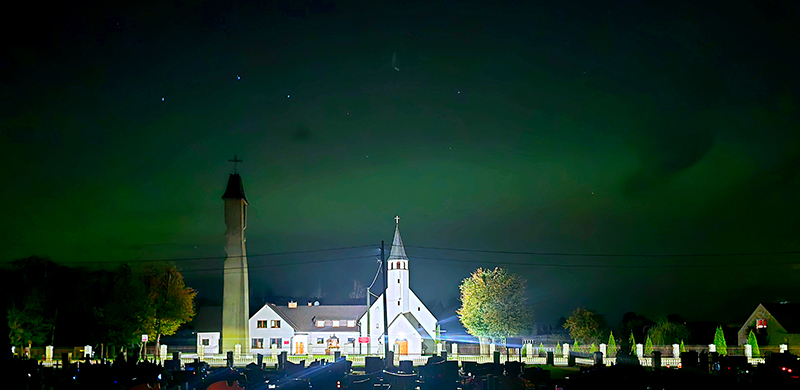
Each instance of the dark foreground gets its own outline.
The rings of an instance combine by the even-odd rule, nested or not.
[[[277,367],[262,367],[252,364],[244,368],[223,368],[211,370],[206,363],[198,362],[189,364],[182,368],[158,365],[146,362],[127,362],[121,359],[101,364],[74,364],[66,368],[52,368],[40,366],[36,361],[15,359],[6,362],[3,389],[75,389],[142,390],[152,388],[183,390],[274,389],[367,389],[371,390],[428,389],[456,390],[545,389],[794,389],[800,388],[798,360],[794,355],[781,354],[756,367],[752,367],[738,359],[721,358],[708,364],[679,369],[649,369],[636,365],[599,366],[574,368],[527,366],[519,362],[478,364],[465,363],[460,368],[457,361],[445,361],[438,357],[432,357],[425,366],[412,367],[405,361],[398,367],[384,368],[379,358],[369,359],[364,369],[353,369],[350,362],[344,359],[335,362],[315,361],[307,366],[284,361]]]

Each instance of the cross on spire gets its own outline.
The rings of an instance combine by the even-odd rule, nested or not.
[[[399,224],[399,220],[400,218],[401,217],[397,216],[394,218],[396,220],[396,224]]]
[[[243,162],[243,160],[238,159],[237,155],[235,154],[233,159],[228,160],[229,162],[233,162],[234,164],[234,174],[237,174],[237,164]]]

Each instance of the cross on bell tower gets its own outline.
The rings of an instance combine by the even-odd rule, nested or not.
[[[234,164],[234,174],[237,174],[237,164],[242,162],[244,161],[237,158],[239,157],[235,154],[233,159],[228,160],[229,162],[233,162]]]

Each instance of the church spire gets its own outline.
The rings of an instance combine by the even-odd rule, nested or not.
[[[393,240],[392,247],[390,254],[388,258],[389,261],[394,260],[404,260],[408,261],[408,257],[406,255],[402,239],[399,230],[399,216],[395,216],[396,224],[396,229]]]

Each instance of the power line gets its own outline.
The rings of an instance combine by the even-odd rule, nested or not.
[[[228,258],[245,257],[262,257],[288,255],[310,253],[324,252],[371,247],[376,245],[361,245],[357,246],[331,248],[296,251],[255,254],[249,254],[241,256],[222,256],[200,257],[174,258],[150,259],[143,259],[123,261],[119,263],[138,263],[161,262],[174,262],[191,261],[214,260],[219,260]],[[83,261],[67,262],[59,263],[64,265],[81,264],[109,264],[112,262],[106,261],[98,261]]]
[[[485,264],[510,265],[533,267],[573,268],[703,268],[726,267],[774,266],[781,265],[795,265],[800,263],[796,262],[757,263],[737,264],[684,264],[662,265],[620,265],[598,264],[571,264],[539,263],[509,262],[486,260],[472,260],[464,259],[444,258],[426,257],[414,256],[415,259],[469,263]]]
[[[757,252],[721,253],[701,253],[679,254],[626,254],[604,253],[580,253],[558,252],[539,252],[519,251],[497,250],[474,249],[437,247],[405,245],[403,247],[436,250],[480,253],[520,255],[553,256],[576,257],[635,257],[658,258],[706,257],[736,257],[755,256],[778,255],[795,255],[800,254],[800,251]]]
[[[342,258],[327,259],[299,262],[276,264],[250,265],[247,267],[219,267],[199,269],[185,269],[181,270],[181,273],[194,272],[208,272],[212,271],[235,270],[258,268],[263,268],[287,266],[297,266],[302,265],[323,263],[368,258],[374,258],[374,255],[368,255],[364,256],[358,256]]]

